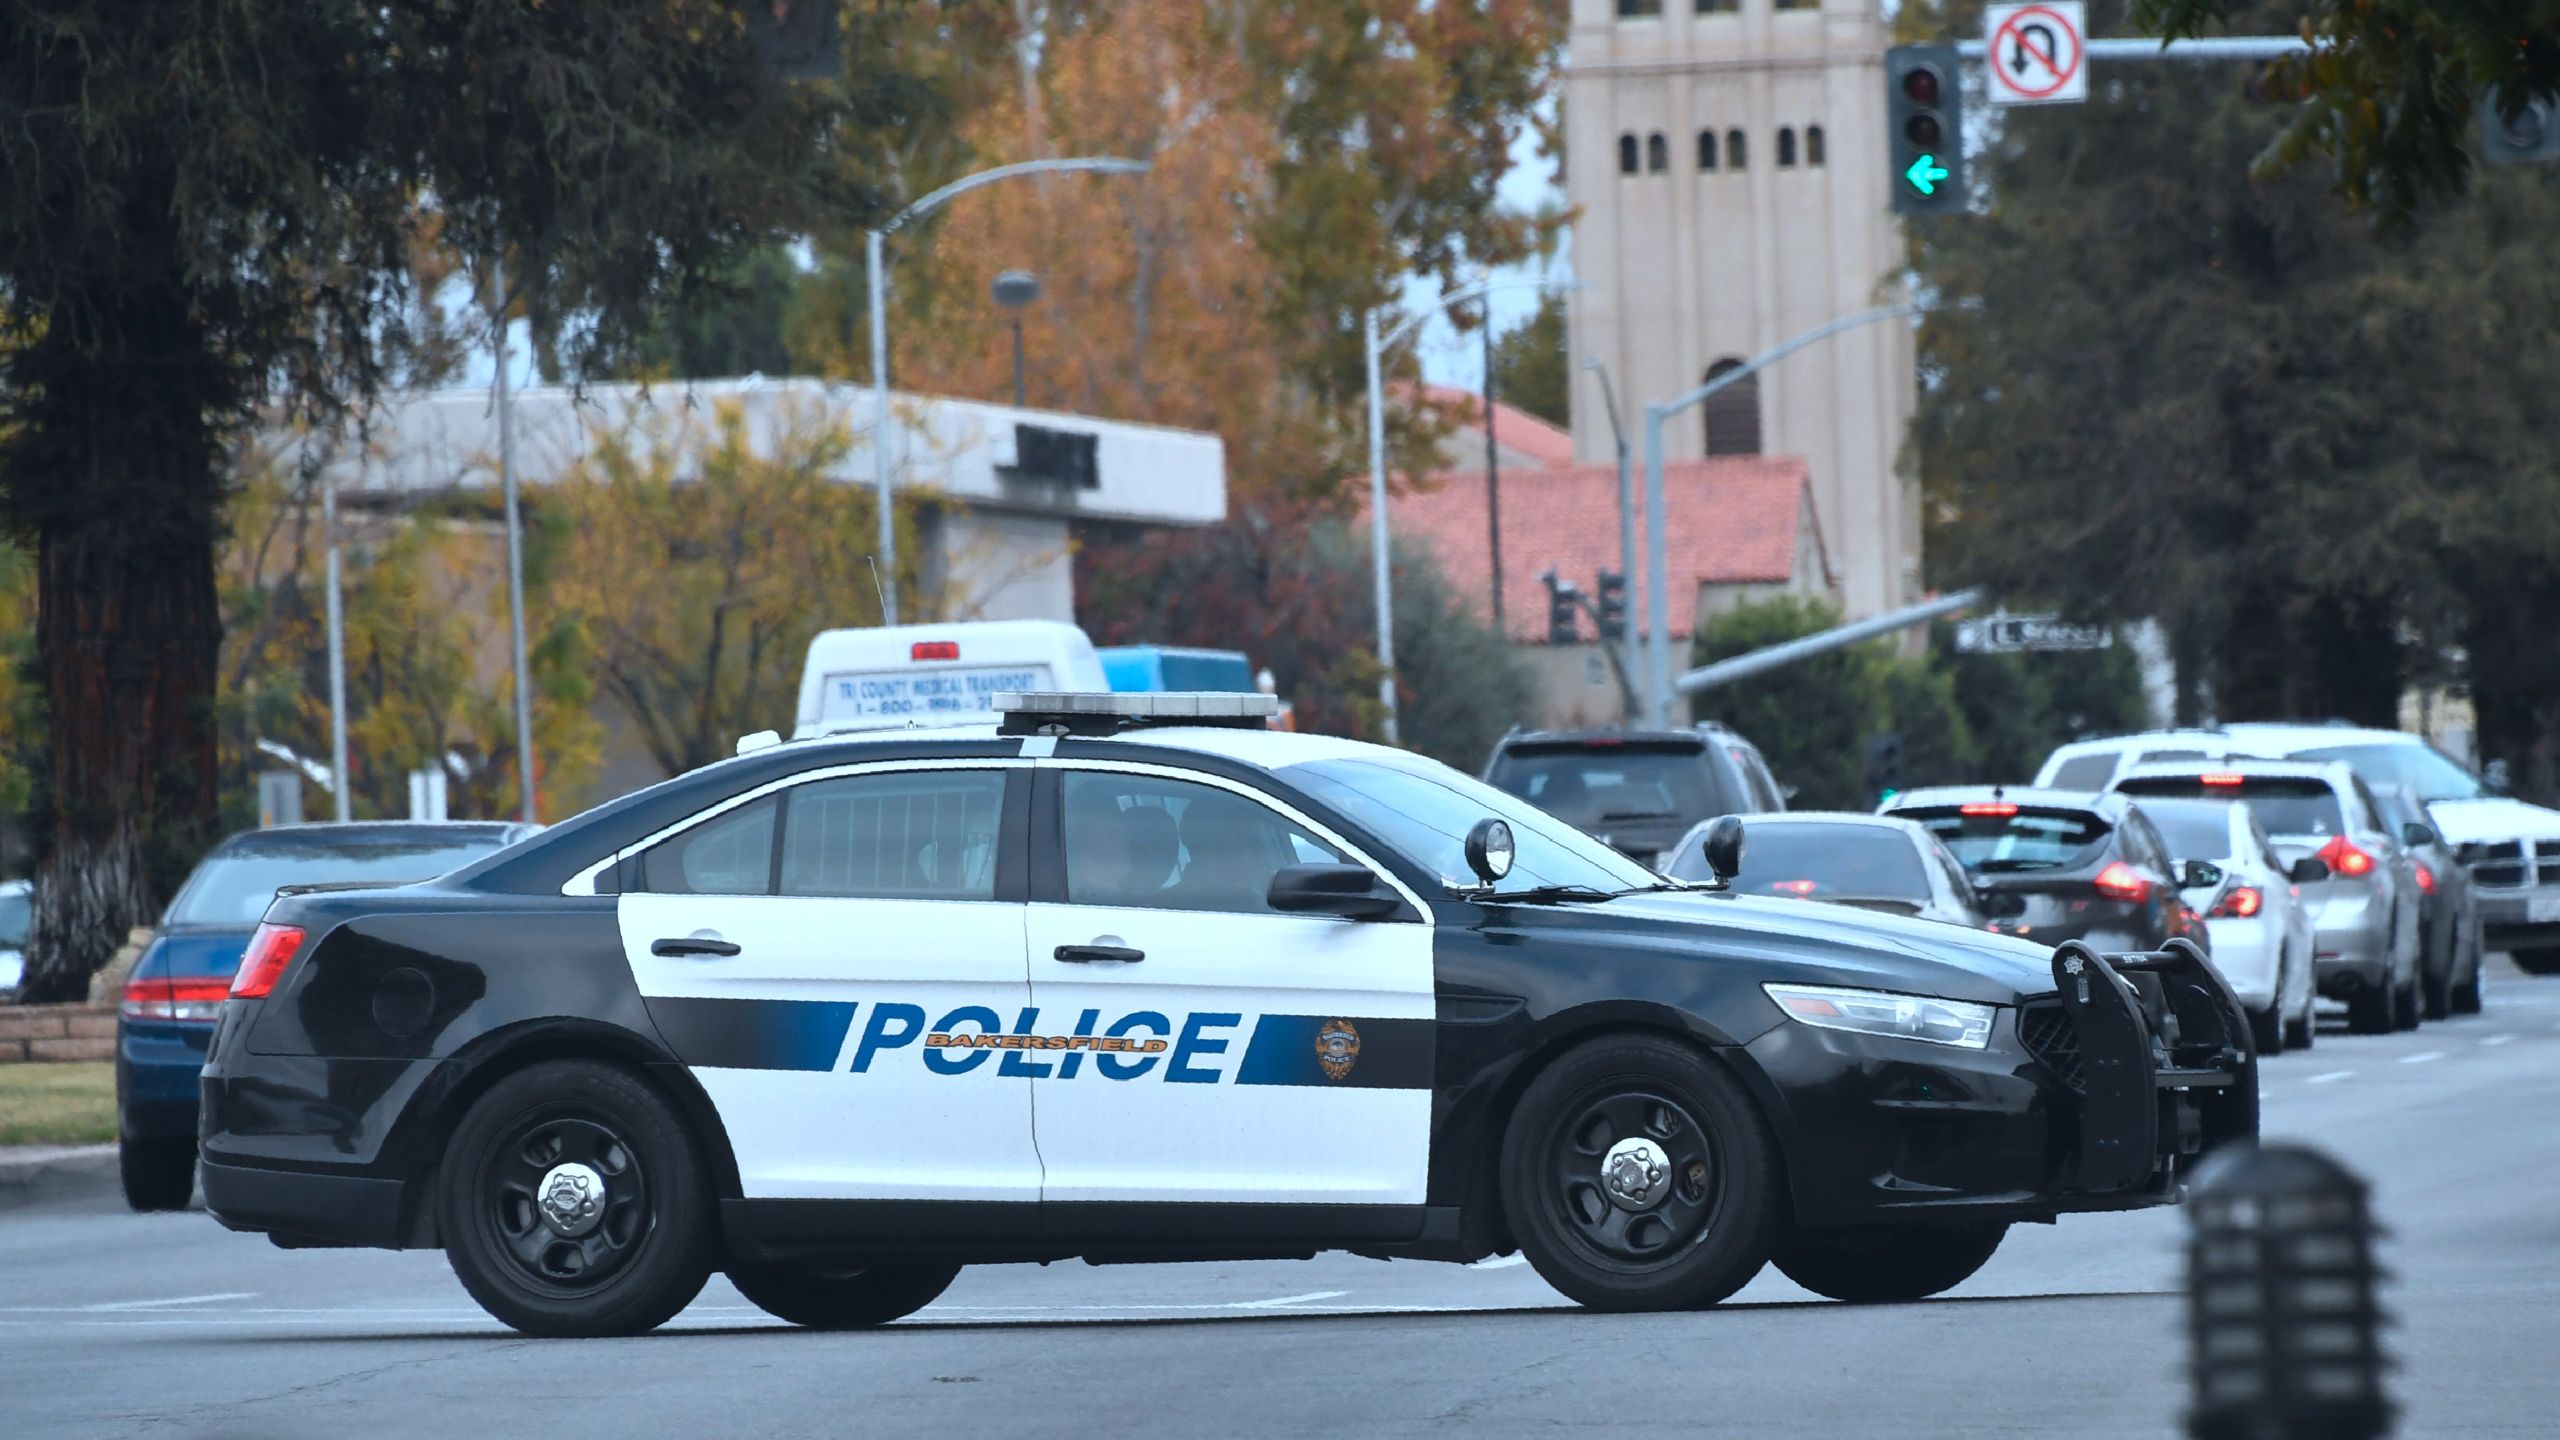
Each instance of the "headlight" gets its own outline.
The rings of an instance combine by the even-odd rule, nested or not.
[[[1911,1039],[1975,1050],[1987,1048],[1994,1012],[1990,1006],[1927,997],[1842,988],[1763,984],[1764,992],[1789,1018],[1815,1027]]]

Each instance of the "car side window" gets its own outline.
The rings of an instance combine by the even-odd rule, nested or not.
[[[787,790],[779,866],[780,895],[892,899],[990,900],[994,897],[1005,774],[993,769],[880,772],[813,781]]]
[[[1062,845],[1067,903],[1235,913],[1270,913],[1267,896],[1273,874],[1292,865],[1344,863],[1342,852],[1263,804],[1214,786],[1156,776],[1070,769],[1061,776]]]
[[[699,823],[653,846],[639,858],[639,889],[655,893],[750,895],[770,894],[773,882],[775,829],[779,806],[778,796],[767,796]]]

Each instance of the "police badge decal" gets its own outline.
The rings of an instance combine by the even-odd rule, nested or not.
[[[1337,1018],[1326,1021],[1314,1039],[1314,1047],[1324,1073],[1329,1080],[1339,1081],[1347,1077],[1358,1059],[1360,1048],[1360,1038],[1356,1029],[1349,1021]]]

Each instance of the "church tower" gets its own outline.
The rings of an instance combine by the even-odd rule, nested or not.
[[[1643,405],[1682,394],[1711,374],[1824,322],[1899,298],[1903,251],[1885,174],[1882,60],[1889,36],[1879,0],[1574,0],[1563,106],[1568,200],[1579,209],[1572,256],[1584,288],[1569,295],[1576,459],[1605,463],[1614,452],[1595,377],[1578,373],[1583,356],[1598,356],[1610,370],[1634,446]],[[1921,587],[1918,488],[1898,476],[1895,463],[1916,395],[1914,344],[1907,323],[1889,321],[1818,342],[1666,424],[1666,459],[1758,451],[1807,459],[1820,525],[1849,616],[1869,615],[1916,598]]]

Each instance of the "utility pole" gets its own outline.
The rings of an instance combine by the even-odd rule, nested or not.
[[[1483,395],[1492,604],[1491,608],[1493,627],[1498,636],[1505,636],[1501,534],[1499,512],[1499,469],[1494,420],[1495,390],[1494,365],[1494,316],[1489,293],[1484,300],[1483,335],[1484,376]]]
[[[508,294],[502,260],[492,260],[492,281],[496,363],[494,385],[494,402],[499,434],[499,463],[505,526],[521,820],[537,824],[532,716],[526,634],[521,527],[517,476],[512,461],[512,433],[509,394]]]

